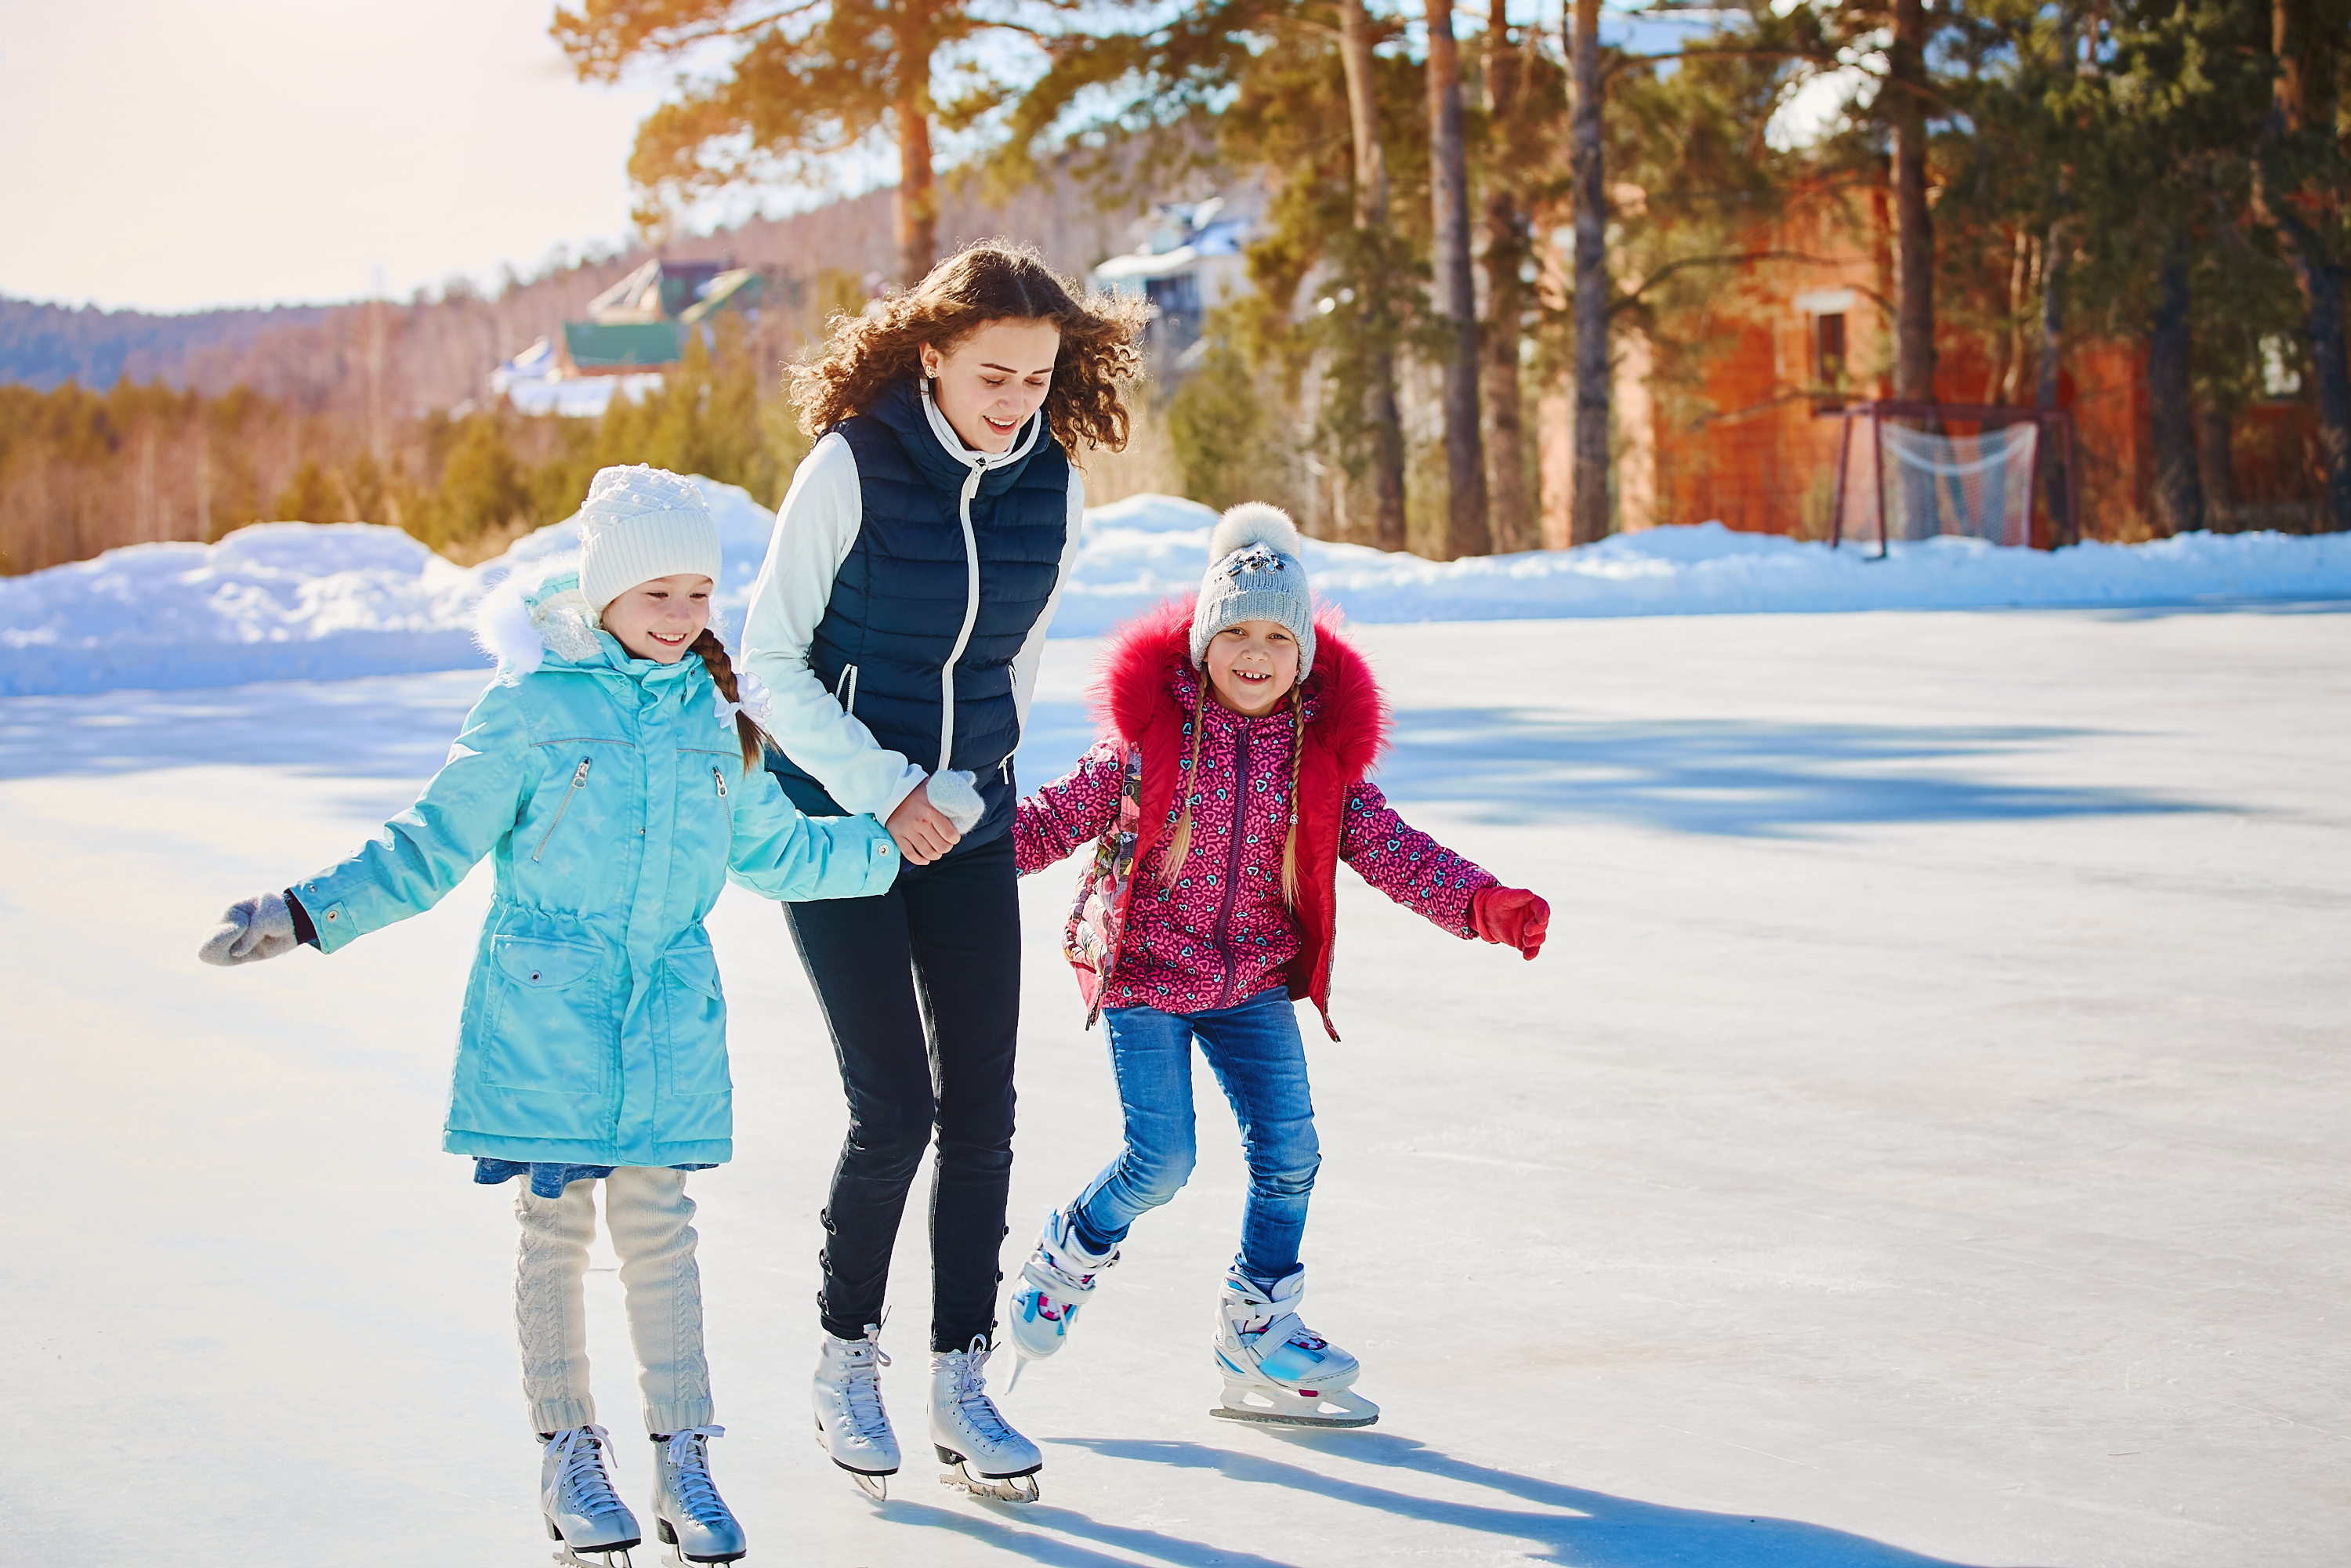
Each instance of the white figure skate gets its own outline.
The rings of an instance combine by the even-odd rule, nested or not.
[[[1066,1213],[1058,1211],[1048,1217],[1034,1250],[1023,1268],[1020,1285],[1012,1297],[1008,1322],[1018,1360],[1006,1389],[1008,1395],[1029,1362],[1051,1355],[1062,1346],[1078,1312],[1093,1291],[1096,1277],[1118,1260],[1117,1249],[1097,1255],[1085,1249]]]
[[[708,1439],[724,1435],[724,1427],[713,1425],[684,1429],[655,1441],[656,1479],[653,1506],[658,1539],[671,1548],[662,1560],[679,1568],[698,1564],[731,1563],[747,1554],[747,1542],[743,1529],[715,1488],[708,1468]]]
[[[1296,1312],[1304,1294],[1302,1266],[1268,1291],[1235,1270],[1229,1270],[1220,1294],[1216,1356],[1225,1381],[1223,1402],[1210,1413],[1222,1418],[1294,1427],[1355,1427],[1371,1426],[1378,1419],[1378,1406],[1351,1389],[1361,1370],[1355,1357],[1307,1329]]]
[[[549,1536],[559,1544],[553,1561],[578,1568],[630,1568],[628,1551],[643,1539],[636,1520],[615,1490],[605,1461],[609,1433],[600,1426],[589,1425],[559,1431],[548,1441],[542,1458],[541,1509]]]
[[[887,1478],[900,1468],[900,1450],[884,1409],[879,1386],[879,1369],[891,1360],[878,1346],[879,1325],[868,1325],[864,1336],[852,1341],[827,1334],[813,1380],[812,1399],[817,1440],[835,1464],[848,1473],[862,1491],[877,1501],[887,1500]]]
[[[1036,1445],[1010,1427],[985,1391],[984,1369],[991,1350],[977,1337],[967,1351],[933,1354],[929,1426],[936,1457],[945,1468],[940,1482],[980,1497],[1018,1503],[1036,1502],[1040,1495],[1037,1476],[1043,1459]]]

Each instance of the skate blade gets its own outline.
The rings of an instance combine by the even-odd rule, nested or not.
[[[567,1544],[558,1549],[553,1554],[552,1561],[567,1568],[632,1568],[629,1548],[585,1548],[593,1556],[583,1556]]]
[[[837,1459],[832,1459],[836,1466],[846,1473],[871,1500],[879,1502],[887,1500],[887,1477],[895,1471],[866,1472],[854,1469]],[[831,1458],[831,1451],[820,1425],[815,1429],[815,1439],[820,1448]]]
[[[1040,1490],[1035,1472],[993,1479],[975,1476],[966,1465],[958,1464],[942,1470],[939,1478],[941,1485],[983,1499],[1018,1504],[1034,1503],[1040,1500]]]
[[[1210,1415],[1221,1418],[1266,1425],[1302,1427],[1358,1428],[1374,1425],[1381,1415],[1378,1406],[1348,1389],[1330,1390],[1311,1396],[1301,1394],[1278,1396],[1256,1387],[1228,1387],[1224,1404],[1211,1408]]]
[[[684,1557],[679,1545],[673,1542],[657,1560],[662,1568],[712,1568],[712,1564],[723,1564],[734,1562],[748,1553],[737,1553],[728,1557],[703,1559],[691,1559]]]

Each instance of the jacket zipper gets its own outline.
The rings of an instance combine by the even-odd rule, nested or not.
[[[1230,992],[1237,964],[1228,950],[1229,921],[1237,894],[1238,878],[1241,864],[1246,810],[1250,732],[1246,720],[1236,727],[1238,731],[1235,778],[1234,802],[1226,888],[1216,930],[1214,950],[1224,963],[1217,1007],[1222,1008],[1230,1004]]]
[[[953,685],[955,666],[967,647],[976,623],[978,608],[979,574],[975,531],[971,513],[972,501],[987,468],[985,462],[972,464],[960,497],[959,516],[967,558],[967,580],[966,613],[956,639],[942,670],[942,722],[938,772],[949,769],[954,733],[955,694]]]
[[[711,770],[716,789],[717,798],[723,800],[727,797],[728,791],[721,771],[717,767],[714,766]]]
[[[573,796],[582,786],[590,769],[590,760],[583,758],[578,764],[565,795],[532,857],[535,863],[541,860],[549,841],[566,812]]]
[[[853,717],[859,667],[852,664],[845,666],[836,684],[833,695],[848,714]]]

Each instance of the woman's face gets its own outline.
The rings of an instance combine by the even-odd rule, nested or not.
[[[991,454],[1007,452],[1023,423],[1039,410],[1047,394],[1060,344],[1060,330],[1048,320],[999,319],[984,324],[945,350],[926,342],[920,350],[923,373],[931,378],[935,399],[952,428],[968,449]]]
[[[697,574],[682,574],[650,580],[616,597],[601,613],[601,624],[632,656],[673,664],[682,659],[709,623],[712,580]]]
[[[1267,714],[1286,697],[1296,682],[1300,661],[1300,645],[1289,631],[1277,622],[1253,619],[1224,629],[1209,640],[1205,657],[1213,695],[1226,709],[1249,717]]]

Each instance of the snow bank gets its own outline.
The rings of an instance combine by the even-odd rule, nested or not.
[[[1705,524],[1624,534],[1590,548],[1447,562],[1309,540],[1307,564],[1317,591],[1363,622],[1712,613],[2152,605],[2351,598],[2351,536],[2189,535],[2146,546],[2087,545],[2054,553],[2007,549],[1958,538],[1896,546],[1888,559]],[[141,687],[196,687],[281,678],[331,678],[464,667],[483,660],[469,640],[472,602],[511,570],[576,548],[576,524],[568,521],[534,533],[504,556],[470,571],[449,564],[392,528],[362,525],[262,524],[214,545],[145,545],[0,582],[0,695]],[[1060,636],[1097,635],[1154,601],[1196,588],[1214,511],[1185,499],[1144,495],[1088,511],[1081,553],[1052,631]],[[696,479],[720,528],[723,567],[716,600],[725,623],[736,623],[772,530],[772,515],[739,488]]]
[[[1637,615],[2151,605],[2253,600],[2351,598],[2351,537],[2196,533],[2142,546],[2091,544],[2055,552],[2028,551],[1955,538],[1892,546],[1888,559],[1874,559],[1874,547],[1836,549],[1772,535],[1737,532],[1714,522],[1625,533],[1582,549],[1439,562],[1360,547],[1307,541],[1306,564],[1316,592],[1361,622],[1572,618]],[[1094,635],[1155,598],[1196,589],[1214,511],[1192,502],[1147,495],[1089,511],[1083,556],[1053,628],[1056,635]]]
[[[273,523],[242,528],[216,544],[150,544],[114,549],[96,559],[0,580],[0,695],[96,691],[118,687],[201,687],[275,679],[417,672],[458,667],[481,657],[471,643],[466,608],[479,591],[474,575],[443,559],[399,530],[372,525]]]
[[[472,607],[485,591],[514,570],[578,548],[576,519],[530,534],[501,558],[469,570],[448,562],[398,529],[371,524],[262,523],[238,530],[215,544],[147,544],[110,550],[98,558],[0,581],[0,695],[141,688],[190,688],[294,678],[330,679],[452,669],[488,662],[471,641]],[[718,525],[722,549],[721,612],[740,608],[766,550],[773,516],[738,487],[695,479]]]

